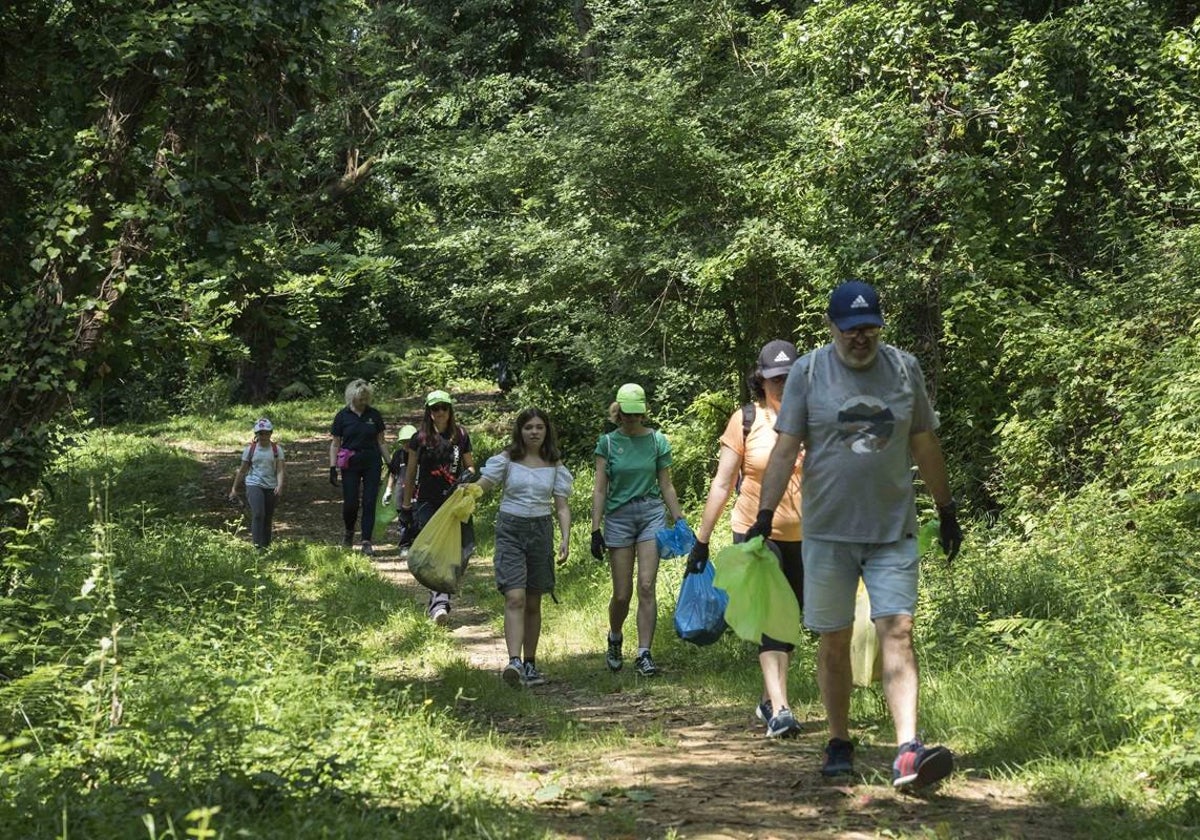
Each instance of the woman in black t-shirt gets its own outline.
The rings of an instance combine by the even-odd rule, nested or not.
[[[400,511],[402,525],[420,530],[432,517],[458,483],[475,478],[475,464],[468,432],[456,423],[451,397],[447,392],[439,390],[428,394],[420,431],[408,441],[409,452]],[[450,594],[431,591],[427,611],[429,618],[439,624],[447,623],[450,604]],[[469,520],[463,526],[463,558],[469,557],[474,546],[473,529]]]
[[[376,506],[381,479],[381,465],[388,460],[385,439],[385,423],[379,411],[370,405],[373,394],[371,386],[361,378],[348,383],[345,392],[346,406],[336,414],[331,427],[330,459],[330,483],[337,487],[339,467],[341,471],[343,494],[342,512],[345,529],[343,546],[352,547],[360,502],[360,485],[362,510],[361,519],[362,553],[373,556],[372,535],[374,527]]]

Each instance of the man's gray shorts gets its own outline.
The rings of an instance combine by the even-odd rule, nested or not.
[[[502,593],[512,589],[523,589],[544,593],[553,592],[555,586],[553,516],[522,517],[500,511],[496,519],[494,563],[497,586]]]
[[[803,546],[804,588],[804,625],[817,633],[835,632],[853,625],[858,581],[861,577],[870,598],[872,620],[893,615],[913,615],[917,603],[919,563],[916,540],[910,537],[886,544],[832,542],[805,536]]]

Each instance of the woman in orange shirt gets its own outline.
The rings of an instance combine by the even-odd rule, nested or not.
[[[774,426],[787,376],[797,357],[797,348],[788,341],[774,340],[762,347],[756,367],[748,381],[754,403],[732,413],[721,439],[721,448],[717,471],[712,481],[688,565],[688,573],[701,572],[708,561],[710,535],[736,487],[739,494],[731,516],[734,543],[742,543],[757,514],[762,478],[777,437]],[[763,695],[755,713],[767,726],[766,737],[795,737],[801,730],[787,703],[787,672],[794,645],[764,635],[760,641],[759,660],[763,675]],[[800,513],[801,457],[797,459],[789,486],[775,512],[769,546],[775,546],[784,573],[799,603],[803,605],[802,535]]]

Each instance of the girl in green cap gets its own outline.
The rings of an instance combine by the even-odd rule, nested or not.
[[[675,521],[684,518],[671,477],[671,447],[665,435],[642,424],[648,411],[643,387],[629,382],[620,387],[608,413],[618,428],[600,437],[594,452],[596,477],[593,493],[591,554],[600,560],[608,548],[614,594],[610,600],[606,663],[613,672],[622,669],[623,624],[628,615],[633,593],[633,572],[636,559],[638,604],[637,611],[638,648],[634,667],[641,676],[653,676],[659,673],[650,652],[657,621],[656,584],[659,561],[656,533],[665,526],[664,504]]]
[[[424,414],[420,428],[407,442],[408,454],[399,516],[402,526],[415,534],[426,524],[449,496],[457,484],[475,479],[475,467],[470,438],[465,428],[457,424],[450,395],[441,389],[427,394]],[[450,607],[450,594],[431,591],[427,609],[428,618],[440,625],[447,624]],[[473,527],[469,519],[463,526],[463,558],[469,557],[474,547]]]

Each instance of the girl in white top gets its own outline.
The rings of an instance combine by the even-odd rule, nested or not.
[[[501,675],[512,687],[538,685],[546,681],[535,665],[541,626],[541,603],[543,594],[555,590],[553,522],[556,518],[560,534],[557,558],[560,563],[569,555],[570,511],[567,502],[574,478],[562,464],[550,418],[539,408],[529,407],[519,413],[514,424],[510,446],[484,464],[478,484],[485,490],[503,484],[503,492],[496,520],[494,564],[498,589],[505,594],[505,636],[509,660]]]
[[[276,503],[283,493],[285,460],[283,449],[272,440],[273,425],[269,419],[261,418],[254,423],[255,440],[245,448],[229,494],[230,500],[237,500],[237,485],[244,480],[247,502],[251,510],[251,531],[253,544],[260,549],[269,547]]]

